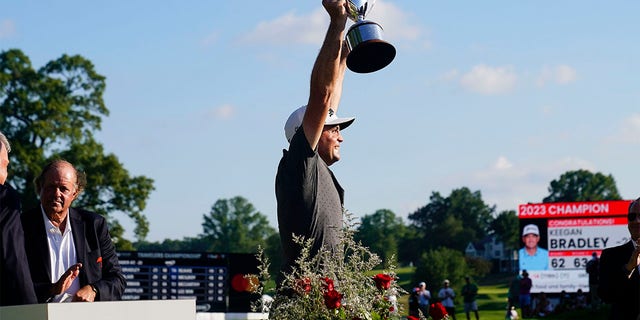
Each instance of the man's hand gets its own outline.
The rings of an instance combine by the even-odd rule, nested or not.
[[[635,240],[636,244],[639,244],[639,245],[637,245],[625,267],[630,272],[631,272],[640,265],[640,243],[640,238]]]
[[[51,289],[51,295],[58,295],[64,292],[71,286],[72,282],[76,279],[79,274],[80,269],[83,265],[81,263],[77,263],[69,268],[60,278],[53,286]]]
[[[95,301],[96,293],[91,286],[92,285],[87,285],[78,290],[78,291],[73,298],[74,303],[75,302],[91,302]]]
[[[329,15],[332,23],[335,23],[343,28],[344,28],[348,16],[347,5],[348,7],[347,1],[343,0],[323,0],[322,3],[325,9]]]

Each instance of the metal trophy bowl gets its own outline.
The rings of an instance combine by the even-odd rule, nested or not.
[[[350,51],[347,57],[347,67],[354,72],[359,73],[368,73],[377,71],[385,67],[392,62],[396,54],[395,47],[382,39],[383,29],[379,24],[365,19],[366,14],[370,11],[376,0],[348,0],[349,18],[356,23],[349,28],[346,36],[346,40]]]

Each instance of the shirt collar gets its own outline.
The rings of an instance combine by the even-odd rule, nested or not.
[[[43,216],[44,224],[47,231],[51,228],[56,228],[50,220],[46,214],[41,204],[41,212]],[[65,220],[65,230],[64,234],[65,234],[71,230],[70,218],[69,213],[70,213],[68,208],[67,210],[67,214]]]

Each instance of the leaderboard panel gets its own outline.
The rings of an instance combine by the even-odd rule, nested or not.
[[[247,254],[197,253],[169,252],[150,252],[122,251],[117,254],[127,283],[127,285],[122,300],[156,300],[195,299],[197,312],[225,312],[229,310],[230,302],[233,309],[250,312],[250,292],[244,288],[240,291],[230,286],[232,277],[243,277],[257,269],[257,262],[253,255]],[[242,269],[235,266],[238,259],[244,261]]]
[[[519,204],[518,214],[520,221],[519,233],[522,247],[519,251],[520,270],[527,269],[533,284],[531,292],[575,292],[580,289],[584,292],[589,292],[588,275],[585,270],[587,263],[594,252],[599,256],[604,249],[620,245],[629,241],[626,218],[630,200],[607,201],[540,203]],[[536,250],[535,254],[525,257],[525,247],[536,247],[542,250]],[[537,242],[533,239],[525,240],[525,233],[537,234]],[[523,264],[524,258],[532,264]]]

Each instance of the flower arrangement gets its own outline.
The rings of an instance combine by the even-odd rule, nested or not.
[[[449,319],[449,316],[444,306],[439,302],[435,302],[430,305],[429,312],[429,316],[434,320]]]
[[[353,239],[353,224],[344,227],[340,240],[341,251],[331,252],[323,248],[315,254],[311,254],[312,241],[294,236],[294,240],[303,248],[299,257],[296,261],[297,266],[289,274],[285,274],[280,287],[270,308],[269,320],[298,320],[303,319],[334,320],[364,320],[401,319],[399,307],[396,303],[398,295],[406,293],[397,285],[395,267],[389,263],[385,272],[373,275],[372,269],[380,264],[381,259],[367,248]],[[268,262],[260,250],[257,257],[261,261],[260,272],[261,283],[268,280]],[[258,310],[262,308],[259,303],[253,306]],[[346,217],[351,221],[349,214],[345,213]]]

